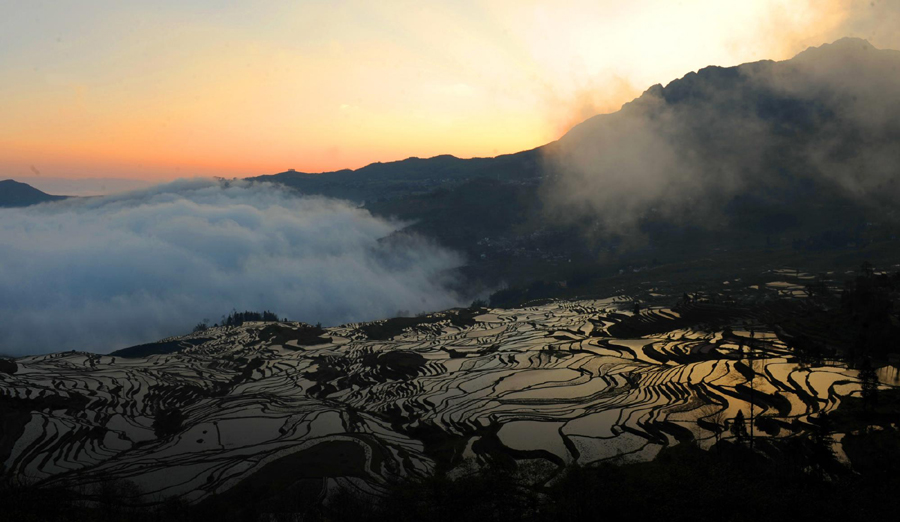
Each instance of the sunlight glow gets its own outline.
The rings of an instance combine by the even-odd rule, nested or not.
[[[762,59],[786,59],[802,49],[848,35],[867,37],[877,46],[891,45],[870,21],[889,19],[882,2],[761,0],[753,2],[687,1],[676,3],[662,0],[541,2],[533,0],[466,1],[435,5],[418,2],[226,2],[196,1],[114,2],[0,1],[0,177],[29,174],[33,165],[49,175],[67,177],[109,176],[166,179],[197,175],[247,176],[295,169],[308,172],[359,167],[372,162],[449,153],[463,157],[490,156],[532,148],[558,138],[571,126],[596,113],[614,111],[655,83],[665,83],[708,64],[729,65]]]

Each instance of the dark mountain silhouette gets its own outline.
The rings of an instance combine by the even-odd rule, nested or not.
[[[374,163],[356,170],[345,170],[315,174],[290,171],[277,174],[260,176],[253,179],[280,183],[297,189],[305,193],[337,197],[359,202],[400,197],[417,192],[428,192],[440,187],[452,186],[471,179],[487,178],[497,180],[510,180],[522,177],[538,176],[540,164],[539,149],[490,158],[461,159],[448,154],[425,159],[414,157],[399,161],[383,163]]]
[[[67,196],[59,196],[47,194],[27,184],[8,179],[0,182],[0,207],[23,207],[46,202],[62,200],[67,198]]]
[[[832,44],[806,50],[789,61],[763,61],[732,67],[707,67],[664,86],[656,85],[615,113],[595,116],[574,127],[558,141],[532,150],[493,158],[462,159],[447,155],[426,159],[414,158],[388,163],[375,163],[359,169],[312,174],[291,171],[254,178],[282,183],[308,193],[341,197],[368,202],[451,188],[476,178],[511,183],[531,178],[562,176],[579,155],[607,154],[624,145],[636,158],[660,153],[648,143],[634,142],[635,134],[653,123],[652,131],[686,153],[707,157],[720,171],[727,167],[753,174],[751,167],[762,167],[785,178],[779,189],[801,177],[814,174],[817,166],[808,155],[810,145],[820,146],[828,159],[849,160],[855,155],[862,161],[873,159],[862,156],[870,145],[892,145],[900,135],[900,124],[895,117],[900,96],[900,51],[878,50],[864,40],[847,37]],[[892,169],[899,149],[893,146],[877,152],[888,154],[875,165],[869,160],[869,170]],[[599,167],[590,174],[602,182],[613,176]],[[849,186],[866,173],[848,171],[845,180]],[[618,171],[629,175],[630,165],[619,165]],[[876,186],[884,181],[875,176],[869,181]],[[658,182],[665,182],[665,173],[661,173]]]
[[[876,49],[864,40],[850,38],[799,53],[795,58],[783,62],[763,61],[732,67],[707,67],[664,86],[656,85],[615,114],[596,116],[578,125],[557,142],[546,146],[546,169],[556,174],[550,190],[572,218],[594,213],[622,221],[638,221],[646,216],[645,207],[653,206],[668,219],[685,217],[685,212],[704,217],[711,213],[733,218],[736,206],[778,207],[813,206],[881,204],[881,210],[889,210],[900,189],[895,183],[900,159],[900,52]]]
[[[360,201],[376,215],[396,217],[411,222],[409,229],[469,255],[468,274],[490,286],[502,282],[512,285],[591,279],[584,274],[617,273],[623,268],[692,259],[718,251],[788,249],[800,251],[858,248],[871,242],[898,236],[893,202],[900,194],[900,146],[900,51],[878,50],[864,40],[850,38],[807,50],[784,62],[763,61],[731,67],[707,67],[662,86],[657,84],[615,113],[595,116],[578,125],[557,141],[529,151],[492,158],[461,159],[448,156],[374,164],[358,169],[319,174],[289,172],[256,178],[281,183],[307,194],[318,194]]]

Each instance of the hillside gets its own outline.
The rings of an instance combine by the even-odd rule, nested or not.
[[[400,161],[371,164],[356,170],[345,170],[315,174],[288,171],[272,175],[259,176],[253,179],[280,183],[309,194],[316,194],[369,203],[421,193],[428,193],[440,188],[446,189],[473,179],[486,179],[509,181],[533,178],[539,174],[539,149],[490,158],[461,159],[447,154],[430,158],[410,158]]]
[[[616,113],[596,116],[575,127],[557,141],[520,154],[466,160],[445,156],[371,165],[355,171],[315,174],[285,173],[257,178],[282,183],[303,192],[357,200],[377,215],[396,217],[410,222],[410,229],[468,255],[467,285],[477,288],[524,287],[541,282],[565,282],[586,292],[601,284],[595,281],[635,267],[663,265],[744,250],[751,257],[763,252],[806,253],[853,251],[857,257],[868,258],[867,244],[891,249],[899,231],[893,202],[900,190],[896,180],[900,154],[900,51],[878,50],[862,39],[846,39],[804,52],[783,62],[763,61],[732,67],[707,67],[663,86],[657,84]]]
[[[371,329],[392,324],[350,325],[326,330],[327,344],[308,345],[294,339],[299,325],[284,323],[251,323],[235,328],[215,328],[176,340],[183,346],[173,353],[138,356],[71,353],[19,358],[12,373],[0,379],[0,396],[9,410],[3,422],[11,432],[0,451],[8,470],[50,484],[61,480],[86,486],[116,476],[132,478],[146,495],[200,501],[246,483],[248,487],[277,479],[275,468],[292,462],[304,471],[293,479],[330,477],[329,482],[305,484],[334,494],[343,484],[373,495],[384,489],[385,481],[424,476],[437,469],[462,465],[466,457],[542,459],[549,472],[575,461],[587,464],[626,454],[639,459],[651,458],[662,448],[693,437],[710,446],[715,434],[695,424],[704,404],[723,404],[732,414],[747,404],[739,389],[746,382],[737,347],[750,333],[737,331],[677,332],[677,327],[729,317],[715,308],[655,309],[642,319],[665,330],[644,339],[631,339],[631,331],[617,332],[631,323],[628,300],[610,299],[590,302],[558,302],[528,309],[480,310],[459,326],[455,311],[406,323],[386,336]],[[795,419],[803,423],[811,413],[834,408],[841,397],[855,390],[855,375],[844,368],[821,369],[810,388],[766,394],[766,413],[778,418],[775,433]],[[770,358],[753,368],[764,386],[786,389],[807,370],[785,360],[785,345],[773,335],[760,333],[756,349]],[[848,383],[830,391],[834,381]]]
[[[844,363],[862,332],[872,332],[872,357],[884,358],[874,333],[897,336],[896,313],[882,315],[873,296],[896,296],[900,274],[878,276],[864,266],[847,300],[833,293],[842,283],[787,269],[755,274],[753,282],[734,279],[714,293],[669,294],[651,286],[604,300],[553,301],[518,309],[474,308],[321,329],[296,322],[245,322],[239,326],[215,327],[106,355],[72,352],[18,358],[0,365],[1,460],[5,472],[27,478],[59,503],[114,496],[103,501],[151,509],[164,499],[172,508],[220,511],[223,520],[246,520],[273,511],[301,512],[350,501],[359,506],[390,495],[410,495],[429,481],[499,475],[516,492],[525,484],[536,493],[552,493],[554,477],[569,477],[574,488],[582,488],[570,473],[611,473],[603,464],[667,458],[673,448],[696,453],[688,460],[723,459],[722,466],[744,466],[747,461],[721,452],[748,449],[768,467],[815,478],[808,470],[834,477],[810,484],[814,491],[874,462],[859,434],[883,431],[887,443],[895,440],[897,374],[889,367],[869,375]],[[866,387],[875,377],[883,383],[878,411],[862,416],[870,393]],[[731,427],[746,415],[754,423],[747,433]],[[636,308],[633,303],[647,294],[658,304]],[[716,487],[701,472],[691,486]],[[821,345],[823,325],[828,325],[829,343]],[[671,468],[690,474],[693,464]]]
[[[24,183],[17,182],[11,179],[0,181],[0,207],[23,207],[41,203],[66,199],[66,196],[57,196],[47,194]]]
[[[615,114],[595,116],[572,129],[556,143],[548,146],[547,167],[555,176],[548,189],[571,217],[600,216],[610,225],[664,218],[699,224],[710,216],[724,219],[729,227],[759,228],[774,233],[805,227],[829,226],[828,215],[843,207],[852,212],[849,221],[868,210],[893,216],[892,198],[899,192],[895,182],[900,153],[895,145],[900,138],[900,52],[876,49],[862,39],[843,39],[833,44],[812,48],[785,62],[762,61],[733,67],[707,67],[664,86],[656,85]],[[757,213],[756,220],[746,220],[745,211]]]

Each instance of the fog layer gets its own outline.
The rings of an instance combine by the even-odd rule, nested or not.
[[[181,181],[127,194],[74,200],[0,212],[0,353],[18,355],[74,349],[101,352],[184,333],[205,318],[215,323],[232,309],[270,310],[294,320],[332,324],[388,317],[400,310],[414,312],[447,308],[459,304],[459,298],[447,288],[449,270],[462,264],[460,256],[415,237],[404,237],[402,241],[380,241],[403,227],[402,223],[383,220],[340,200],[302,197],[264,183],[194,180]]]
[[[786,62],[765,61],[728,68],[708,67],[665,86],[655,85],[616,114],[596,116],[579,125],[547,149],[549,199],[558,216],[570,219],[597,218],[607,230],[629,230],[648,217],[715,227],[728,221],[725,212],[735,197],[752,197],[788,207],[799,201],[845,198],[868,204],[883,203],[889,207],[900,192],[900,183],[896,183],[900,161],[900,52],[877,49],[864,40],[848,39],[806,51]]]

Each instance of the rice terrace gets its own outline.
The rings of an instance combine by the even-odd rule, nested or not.
[[[246,489],[260,493],[275,484],[288,485],[295,494],[322,502],[347,492],[378,499],[396,484],[433,475],[438,467],[459,475],[504,459],[529,466],[535,481],[548,482],[571,465],[594,466],[605,462],[651,461],[661,450],[681,444],[708,449],[717,443],[750,444],[778,452],[778,442],[815,435],[828,415],[840,412],[845,400],[866,403],[879,387],[889,393],[900,380],[892,366],[877,371],[852,368],[840,360],[838,346],[817,345],[796,325],[786,326],[772,319],[807,314],[820,279],[792,270],[780,270],[763,289],[735,288],[725,304],[708,295],[668,296],[654,292],[655,301],[675,300],[674,307],[636,305],[635,297],[623,296],[600,300],[554,300],[514,309],[475,307],[406,318],[322,328],[294,322],[258,321],[197,329],[196,333],[102,355],[74,352],[19,358],[4,378],[0,392],[7,407],[4,423],[15,431],[0,448],[8,470],[50,486],[95,488],[112,480],[134,484],[132,501],[176,498],[195,503]],[[827,448],[846,466],[852,465],[840,442],[850,432],[829,433]],[[881,278],[893,282],[896,277],[869,275],[858,278],[861,284]]]

